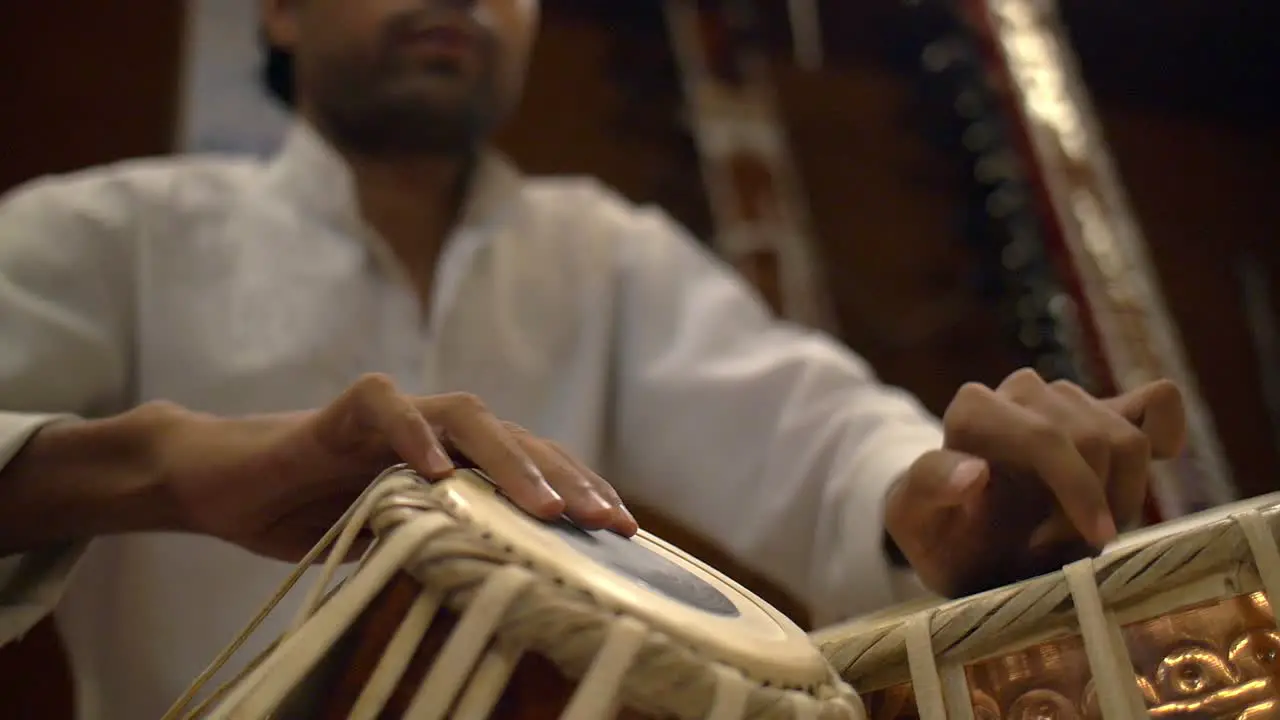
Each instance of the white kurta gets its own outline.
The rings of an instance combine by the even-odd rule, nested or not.
[[[628,499],[656,507],[701,532],[807,601],[821,622],[856,615],[893,602],[893,581],[881,549],[883,492],[920,453],[941,443],[938,425],[907,395],[877,383],[865,363],[826,337],[774,321],[751,289],[661,211],[635,206],[590,179],[526,179],[496,157],[486,160],[463,220],[446,246],[428,319],[381,242],[359,219],[346,166],[311,131],[299,126],[272,163],[203,156],[136,161],[31,183],[0,202],[0,427],[1,464],[41,420],[30,413],[111,414],[150,399],[168,399],[197,410],[228,414],[308,408],[326,403],[363,372],[387,372],[410,394],[470,391],[484,398],[497,414],[561,442],[606,475]],[[81,717],[127,720],[158,716],[264,601],[290,568],[212,539],[176,533],[100,538],[82,559],[57,611],[78,675]],[[75,549],[0,560],[0,638],[20,633],[53,605]],[[292,607],[259,636],[279,632]]]

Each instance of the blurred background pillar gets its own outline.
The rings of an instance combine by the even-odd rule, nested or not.
[[[133,157],[162,154],[171,150],[176,124],[182,60],[184,7],[174,0],[122,0],[115,2],[73,0],[66,2],[0,2],[0,168],[0,193],[30,178]],[[72,717],[73,698],[70,672],[53,622],[45,620],[20,643],[0,648],[0,716],[57,720]]]

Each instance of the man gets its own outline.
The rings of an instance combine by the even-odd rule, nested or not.
[[[1178,390],[1163,382],[1105,402],[1023,370],[996,388],[962,387],[940,425],[902,392],[878,384],[864,363],[827,338],[773,320],[748,287],[661,212],[635,207],[589,180],[527,180],[484,146],[490,133],[516,102],[536,25],[535,0],[263,0],[268,37],[295,57],[298,124],[278,156],[265,165],[234,158],[182,158],[128,163],[31,183],[0,203],[0,402],[0,463],[16,456],[0,473],[0,547],[10,556],[0,621],[11,636],[52,607],[81,542],[98,535],[59,611],[77,674],[81,714],[95,719],[158,716],[281,580],[300,553],[382,465],[401,457],[432,477],[449,472],[438,441],[472,457],[533,513],[568,511],[582,522],[631,533],[635,524],[593,467],[633,497],[708,536],[806,601],[821,623],[883,607],[910,589],[897,570],[910,564],[926,587],[952,595],[1026,576],[1098,548],[1139,515],[1151,459],[1177,452],[1184,429]],[[556,441],[539,441],[495,415]],[[98,419],[51,423],[60,414]]]

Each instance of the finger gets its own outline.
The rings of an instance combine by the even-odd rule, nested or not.
[[[1105,492],[1108,487],[1112,471],[1112,452],[1110,427],[1103,420],[1109,417],[1118,419],[1077,386],[1069,382],[1057,381],[1029,391],[1025,402],[1019,403],[1046,418],[1069,437],[1076,449],[1094,471]]]
[[[459,393],[417,399],[416,406],[431,424],[442,428],[448,441],[467,456],[497,484],[517,506],[538,517],[553,518],[565,511],[566,502],[551,486],[536,463],[528,456],[517,439],[503,423],[490,413],[481,401],[472,394]]]
[[[971,382],[960,389],[944,416],[947,448],[978,456],[1016,472],[1028,472],[1036,475],[1048,486],[1072,524],[1091,543],[1100,547],[1115,537],[1116,530],[1102,482],[1076,449],[1070,438],[1047,418],[998,395],[987,387]]]
[[[1152,456],[1150,439],[1140,429],[1115,412],[1105,403],[1095,398],[1074,383],[1056,382],[1049,386],[1058,397],[1075,408],[1088,427],[1102,438],[1109,460],[1106,486],[1108,499],[1113,515],[1119,525],[1125,528],[1140,519],[1149,483]]]
[[[397,456],[414,470],[425,477],[436,479],[448,476],[455,469],[442,443],[411,400],[398,392],[392,380],[382,375],[368,375],[359,380],[331,406],[335,420],[340,426],[337,434],[346,435],[345,441],[357,446],[364,446],[372,436],[381,436]]]
[[[592,485],[594,492],[605,500],[612,507],[614,516],[610,528],[625,536],[629,537],[635,534],[639,528],[638,522],[626,507],[621,498],[612,485],[605,480],[587,465],[557,444],[548,442],[547,446],[556,452]]]
[[[996,389],[996,394],[1014,401],[1019,404],[1026,405],[1040,397],[1047,386],[1047,382],[1032,368],[1023,368],[1007,376]]]
[[[1118,481],[1114,473],[1115,441],[1126,434],[1109,421],[1118,421],[1122,426],[1126,423],[1075,384],[1061,380],[1048,383],[1032,369],[1024,369],[1010,375],[997,389],[996,393],[1044,417],[1055,427],[1066,434],[1077,451],[1093,471],[1106,496],[1114,526],[1128,518],[1113,505],[1118,490],[1123,498],[1132,494],[1132,479]],[[1033,532],[1028,541],[1033,548],[1073,542],[1072,538],[1081,533],[1059,506]],[[1122,466],[1119,471],[1132,475],[1132,468]],[[1142,483],[1141,475],[1136,482]]]
[[[1186,438],[1187,421],[1185,408],[1181,392],[1175,384],[1166,380],[1159,380],[1144,385],[1114,398],[1103,401],[1111,410],[1142,430],[1149,440],[1153,457],[1159,459],[1169,459],[1180,455]]]
[[[990,477],[990,469],[985,461],[966,454],[949,450],[938,450],[928,452],[919,457],[897,482],[890,489],[885,500],[885,528],[903,553],[910,559],[916,550],[933,542],[934,532],[952,513],[980,500]]]
[[[540,469],[550,485],[564,498],[566,515],[585,528],[594,529],[610,527],[617,517],[615,505],[597,492],[594,484],[563,456],[545,442],[524,433],[516,435],[527,454]]]

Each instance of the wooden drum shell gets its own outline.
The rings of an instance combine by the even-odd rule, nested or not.
[[[415,599],[424,590],[419,582],[408,574],[400,574],[382,592],[352,629],[352,634],[338,652],[323,684],[313,690],[309,699],[293,704],[298,715],[326,720],[345,720],[368,681],[381,655]],[[492,716],[514,720],[556,720],[564,710],[577,686],[550,660],[536,653],[527,653],[521,658]],[[448,608],[442,607],[381,716],[388,718],[402,717],[414,692],[457,624],[459,616]],[[622,708],[617,716],[618,720],[640,720],[651,716],[638,711]]]
[[[466,472],[432,485],[398,469],[380,479],[341,526],[341,538],[355,538],[362,529],[372,529],[379,541],[347,580],[325,596],[322,583],[312,590],[299,623],[219,696],[211,718],[240,720],[399,717],[425,711],[424,717],[566,718],[669,718],[863,720],[862,705],[801,630],[766,603],[696,559],[644,532],[629,540],[611,533],[583,531],[566,522],[544,523],[515,510],[485,478]],[[341,557],[346,547],[340,538],[330,557]],[[326,578],[338,564],[332,559],[326,563]]]

